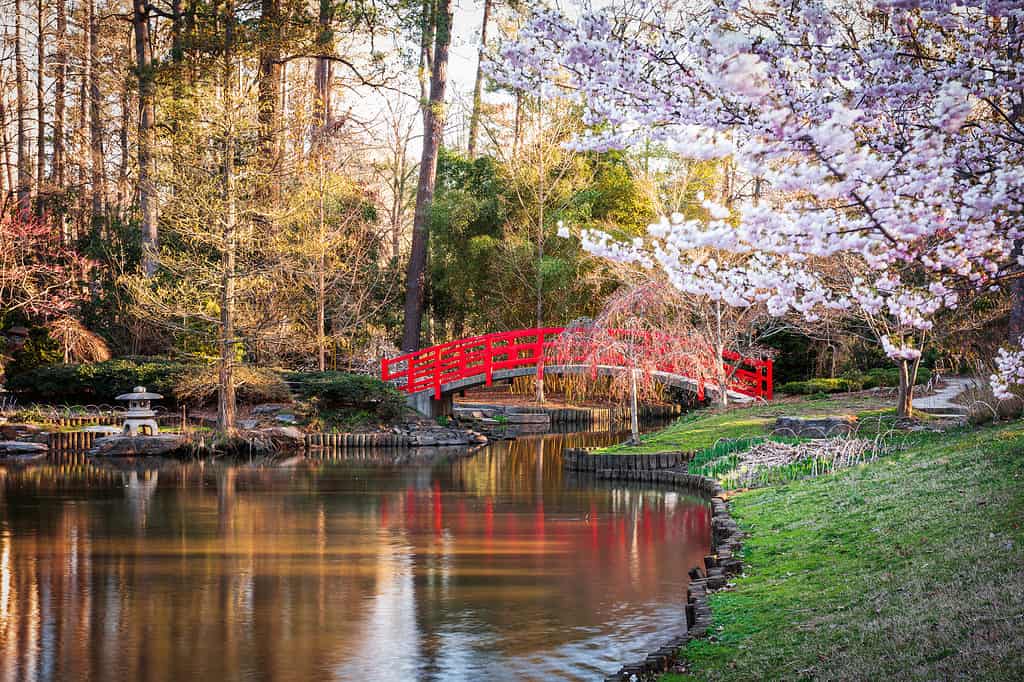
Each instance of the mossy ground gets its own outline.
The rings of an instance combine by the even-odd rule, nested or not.
[[[748,535],[744,549],[745,573],[736,579],[735,586],[712,596],[712,638],[691,643],[684,652],[692,673],[665,676],[664,680],[834,679],[839,680],[915,679],[1024,679],[1024,425],[1020,422],[974,430],[911,436],[904,449],[883,459],[830,475],[742,493],[732,497],[732,513]],[[698,430],[679,424],[657,436],[658,448],[670,444],[676,449],[700,448],[715,438],[743,435],[752,419],[767,419],[773,408],[753,408],[747,416],[726,413],[700,420]],[[790,405],[778,413],[795,414]],[[860,411],[847,404],[844,413]]]

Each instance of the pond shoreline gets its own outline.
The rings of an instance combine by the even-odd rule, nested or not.
[[[724,491],[716,480],[703,476],[690,474],[683,469],[668,468],[659,470],[615,468],[596,470],[595,475],[599,479],[633,481],[669,485],[689,493],[695,492],[707,499],[711,507],[711,524],[712,536],[711,553],[705,557],[703,567],[693,567],[690,571],[691,580],[687,590],[683,634],[671,638],[662,646],[648,653],[644,659],[624,665],[615,673],[605,677],[605,682],[623,682],[635,679],[645,679],[672,670],[682,659],[682,648],[690,641],[706,637],[712,620],[709,598],[711,593],[726,586],[729,578],[742,572],[742,562],[739,556],[744,535],[731,515],[728,500],[723,495]]]

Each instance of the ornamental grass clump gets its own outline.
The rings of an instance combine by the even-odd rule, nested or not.
[[[725,488],[757,487],[782,483],[800,478],[834,473],[839,470],[877,459],[885,450],[880,441],[861,438],[844,438],[839,437],[798,442],[782,442],[775,440],[766,440],[730,457],[732,467],[721,474],[720,479]]]

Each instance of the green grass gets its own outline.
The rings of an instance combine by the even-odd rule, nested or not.
[[[874,433],[880,424],[892,423],[896,416],[890,400],[875,396],[807,398],[790,401],[778,401],[768,404],[712,410],[699,410],[685,415],[664,430],[641,436],[641,444],[636,446],[616,445],[596,451],[603,453],[647,453],[669,451],[696,451],[711,447],[720,439],[739,439],[765,435],[778,416],[821,416],[855,414],[864,422],[866,428]]]
[[[975,430],[911,436],[906,449],[876,461],[827,476],[746,492],[732,497],[733,515],[749,535],[744,544],[745,570],[733,588],[712,595],[713,624],[709,639],[694,641],[684,650],[692,673],[664,676],[664,680],[834,679],[839,680],[913,679],[926,680],[962,678],[993,680],[1024,679],[1024,425],[1018,423]]]

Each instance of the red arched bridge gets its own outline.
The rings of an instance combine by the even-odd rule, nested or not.
[[[720,375],[714,365],[714,353],[708,351],[706,345],[693,340],[637,330],[574,328],[536,328],[493,333],[452,341],[381,361],[381,377],[410,395],[410,401],[423,413],[441,413],[446,411],[455,392],[517,377],[549,374],[612,374],[640,367],[656,381],[690,390],[702,401],[706,394],[719,395],[719,376],[726,376],[726,390],[731,399],[743,401],[754,399],[772,400],[772,360],[749,358],[729,350],[724,351],[719,361],[725,374]]]

